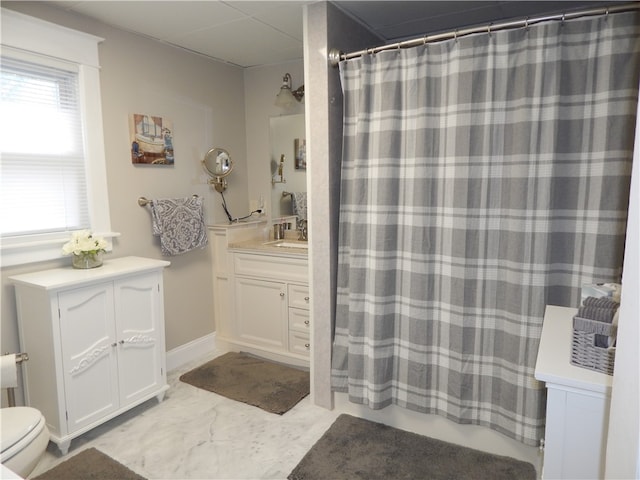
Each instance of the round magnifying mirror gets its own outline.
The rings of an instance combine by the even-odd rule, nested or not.
[[[221,148],[213,148],[207,152],[203,161],[204,167],[211,176],[218,177],[224,177],[230,173],[233,167],[233,163],[227,151]]]
[[[227,176],[233,169],[233,163],[227,151],[222,148],[213,148],[207,152],[202,162],[205,169],[213,178],[210,182],[214,185],[215,189],[220,192],[226,190],[226,181],[222,179]]]

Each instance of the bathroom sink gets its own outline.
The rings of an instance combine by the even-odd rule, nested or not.
[[[274,240],[276,241],[265,242],[264,245],[276,247],[291,248],[304,249],[308,249],[308,242],[304,241],[286,240]]]

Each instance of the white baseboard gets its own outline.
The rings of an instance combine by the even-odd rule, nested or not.
[[[213,333],[206,335],[168,351],[166,357],[166,365],[167,371],[171,371],[201,357],[214,353],[216,349],[216,334],[214,331]]]

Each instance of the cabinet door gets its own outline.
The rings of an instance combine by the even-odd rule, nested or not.
[[[115,339],[112,283],[108,282],[58,293],[63,372],[67,413],[67,427],[70,433],[75,431],[99,419],[118,408],[118,378]]]
[[[241,340],[254,344],[271,347],[280,350],[286,350],[287,342],[287,322],[286,312],[287,308],[286,289],[286,284],[278,282],[273,282],[241,277],[236,277],[235,285],[236,291],[236,300],[237,334]]]
[[[547,387],[547,409],[543,474],[545,479],[589,479],[604,478],[609,409],[609,398],[602,394],[571,388]]]
[[[153,272],[120,279],[115,282],[116,330],[119,373],[120,399],[121,407],[157,390],[164,382],[162,355],[165,347],[164,341],[163,311],[159,273]]]

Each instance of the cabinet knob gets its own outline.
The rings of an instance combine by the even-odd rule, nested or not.
[[[125,343],[125,340],[120,340],[118,343],[122,344],[121,345]]]
[[[311,297],[308,296],[304,297],[304,300],[308,302],[310,298]]]
[[[280,295],[282,297],[286,296],[285,295],[285,293],[281,292]]]
[[[304,324],[308,326],[310,323],[310,321],[309,320],[305,320],[304,323]]]
[[[309,349],[310,347],[310,343],[305,343],[305,348]]]
[[[116,347],[117,345],[117,343],[115,342],[111,344],[111,347]]]

